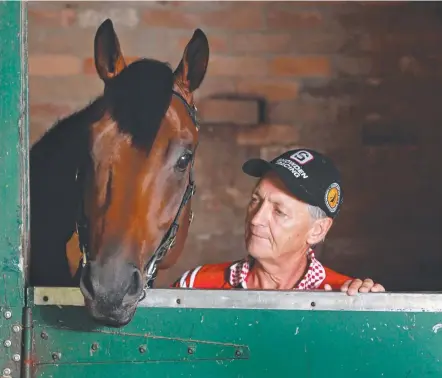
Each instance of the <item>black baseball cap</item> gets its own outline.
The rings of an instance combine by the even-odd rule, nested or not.
[[[331,159],[318,152],[311,149],[294,149],[284,153],[270,161],[257,158],[251,159],[245,162],[242,168],[245,173],[254,177],[261,177],[271,170],[275,172],[293,195],[302,201],[314,206],[319,206],[330,218],[335,218],[339,212],[343,201],[343,193],[341,185],[341,176]]]

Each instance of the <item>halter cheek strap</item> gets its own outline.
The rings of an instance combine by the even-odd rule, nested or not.
[[[175,244],[177,235],[179,228],[179,219],[182,212],[191,197],[195,194],[196,188],[193,175],[194,160],[197,147],[195,147],[192,157],[189,174],[189,181],[182,200],[175,217],[171,225],[165,234],[159,246],[149,260],[144,269],[145,276],[145,284],[141,295],[138,301],[144,300],[147,289],[152,288],[157,275],[158,265],[164,258],[169,251]],[[79,239],[79,247],[82,254],[82,265],[83,269],[89,263],[88,232],[88,221],[83,211],[83,203],[81,202],[79,218],[76,223],[76,229]],[[177,96],[184,104],[198,132],[199,130],[199,123],[197,117],[197,110],[195,106],[191,106],[179,92],[173,91],[173,95]],[[77,170],[76,179],[77,185],[81,185],[82,181],[81,171]],[[193,211],[190,209],[189,224],[193,219]]]

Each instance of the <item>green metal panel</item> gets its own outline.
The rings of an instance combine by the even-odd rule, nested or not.
[[[368,294],[350,297],[342,293],[170,290],[151,290],[141,304],[133,321],[122,329],[101,327],[90,321],[83,306],[81,294],[78,290],[36,288],[34,295],[33,317],[34,323],[36,377],[63,377],[81,375],[86,377],[117,376],[206,377],[211,373],[216,377],[283,377],[287,376],[308,377],[438,377],[442,376],[442,296],[437,294]]]
[[[25,302],[24,293],[24,258],[26,247],[28,225],[27,220],[27,191],[28,137],[27,112],[27,67],[26,44],[26,16],[21,2],[0,2],[0,163],[0,324],[0,373],[14,377],[20,377],[20,365],[23,358],[21,349],[22,311]]]

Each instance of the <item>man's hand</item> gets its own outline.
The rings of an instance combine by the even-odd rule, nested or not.
[[[367,278],[363,281],[360,279],[349,280],[344,283],[340,288],[341,292],[347,292],[348,295],[354,295],[359,292],[363,293],[374,292],[385,292],[385,288],[380,284],[377,283],[375,284],[372,279]],[[330,285],[326,284],[324,287],[324,291],[333,291]]]

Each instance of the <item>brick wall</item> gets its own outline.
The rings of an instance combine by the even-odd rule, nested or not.
[[[439,161],[442,82],[442,7],[439,3],[269,2],[158,2],[133,2],[29,3],[29,49],[31,142],[37,140],[56,119],[84,105],[103,88],[93,68],[93,39],[97,26],[106,16],[113,19],[125,55],[131,59],[146,56],[168,61],[174,66],[178,63],[185,45],[197,26],[208,34],[211,51],[208,75],[197,97],[204,125],[196,163],[198,191],[194,204],[196,215],[184,254],[176,266],[159,277],[159,283],[164,286],[186,269],[198,264],[236,258],[244,254],[242,237],[244,213],[252,182],[240,172],[244,159],[254,156],[272,157],[288,146],[309,146],[329,154],[342,170],[346,191],[343,211],[318,254],[324,262],[341,271],[362,277],[371,276],[395,290],[439,290],[442,286],[440,271],[442,267],[441,232],[441,175],[437,165]]]

